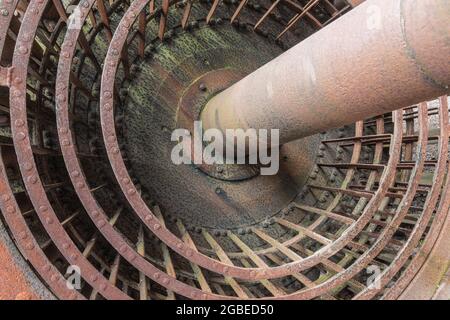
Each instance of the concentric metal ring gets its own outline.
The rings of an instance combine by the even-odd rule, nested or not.
[[[294,2],[252,3],[228,4],[166,1],[155,11],[153,1],[136,0],[127,8],[124,2],[105,3],[101,0],[84,0],[76,6],[78,28],[67,28],[69,14],[61,3],[36,0],[23,9],[14,2],[4,2],[8,15],[0,16],[0,51],[2,55],[2,88],[7,90],[7,104],[0,109],[9,116],[11,137],[2,134],[0,170],[1,209],[4,219],[22,252],[56,295],[64,299],[104,298],[117,299],[142,298],[170,299],[181,296],[193,299],[225,299],[246,298],[275,299],[396,298],[407,292],[409,284],[427,262],[427,257],[440,243],[449,220],[448,211],[450,202],[448,168],[449,117],[447,97],[440,97],[437,108],[426,102],[387,115],[359,122],[347,128],[331,131],[322,136],[322,144],[316,165],[301,195],[267,225],[250,226],[244,233],[232,231],[214,233],[204,227],[199,233],[187,229],[184,220],[172,221],[158,205],[148,200],[130,170],[120,143],[121,131],[117,122],[123,103],[120,90],[125,80],[131,78],[136,63],[144,63],[152,42],[164,46],[167,34],[174,28],[188,29],[197,27],[214,28],[214,17],[229,19],[245,33],[250,25],[259,32],[277,32],[272,38],[286,38],[286,45],[295,38],[295,26],[304,16],[314,28],[320,28],[348,10],[350,6],[339,7],[330,2],[317,6],[306,3],[300,10]],[[80,266],[83,288],[69,291],[64,280],[65,268],[70,265]],[[379,287],[365,283],[364,273],[371,264],[381,268]],[[99,137],[101,133],[100,154],[87,153],[86,137]],[[45,131],[58,138],[53,147],[44,146]],[[93,174],[97,165],[106,173],[107,184]],[[77,207],[76,215],[65,212],[65,196],[69,207]],[[105,199],[111,196],[121,203],[112,207]],[[7,42],[15,42],[13,52],[7,51]],[[283,10],[292,10],[293,16],[282,17]],[[98,111],[100,119],[89,122],[90,117]],[[62,188],[67,194],[58,197],[57,188]],[[13,21],[20,22],[20,30],[14,29]],[[86,129],[87,135],[77,126],[80,122]],[[128,232],[130,225],[138,226],[136,230]],[[24,189],[17,191],[15,184],[23,185]],[[51,6],[53,14],[44,11]]]

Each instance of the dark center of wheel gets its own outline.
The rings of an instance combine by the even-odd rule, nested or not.
[[[280,169],[277,175],[261,176],[258,165],[175,165],[171,160],[171,152],[177,142],[170,140],[173,130],[183,128],[190,130],[208,99],[282,53],[282,49],[271,41],[250,31],[237,32],[233,26],[224,24],[213,27],[203,26],[188,32],[176,32],[170,40],[157,46],[152,56],[141,63],[140,70],[128,87],[128,97],[125,103],[124,140],[126,155],[132,174],[152,200],[158,203],[164,214],[181,219],[189,226],[219,229],[232,229],[245,227],[259,223],[275,215],[290,204],[299,193],[313,165],[319,139],[315,136],[280,148]]]

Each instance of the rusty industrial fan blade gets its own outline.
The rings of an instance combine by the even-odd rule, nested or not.
[[[274,176],[260,175],[260,165],[176,165],[171,162],[171,132],[178,128],[189,128],[200,116],[205,104],[223,91],[317,32],[333,33],[334,21],[357,15],[361,0],[205,0],[163,1],[85,0],[70,2],[58,0],[2,0],[0,4],[0,287],[0,299],[18,298],[101,299],[157,299],[448,299],[450,295],[449,277],[450,237],[449,113],[447,96],[441,91],[429,101],[408,106],[388,104],[382,89],[358,82],[366,91],[358,92],[356,108],[365,103],[365,97],[379,106],[385,104],[387,113],[354,118],[338,129],[327,126],[307,137],[280,146],[280,171]],[[355,56],[356,46],[329,53],[320,70],[336,70],[343,77],[335,88],[333,78],[322,79],[336,92],[346,94],[346,103],[353,100],[351,85],[344,87],[346,74],[335,63]],[[418,57],[432,58],[445,52],[432,52],[433,36],[420,41],[411,38]],[[73,271],[80,273],[80,284],[72,287],[66,284]],[[414,16],[414,4],[420,0],[391,1],[400,5],[407,2],[408,13]],[[448,37],[448,25],[440,27],[437,21],[430,21],[430,26]],[[263,117],[284,120],[287,116],[268,112]],[[386,86],[389,97],[405,94]],[[430,70],[423,70],[423,82],[440,81],[426,76]],[[448,74],[448,64],[435,67]],[[402,79],[401,86],[408,88],[408,79]],[[370,281],[377,271],[377,285]]]

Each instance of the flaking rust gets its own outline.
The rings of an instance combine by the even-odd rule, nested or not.
[[[8,248],[0,241],[0,289],[0,300],[33,300],[38,298],[29,282],[25,278],[22,270],[15,263],[16,259],[11,254]]]
[[[163,1],[85,0],[70,6],[60,0],[0,1],[0,218],[4,226],[0,239],[0,299],[46,299],[31,281],[38,281],[59,299],[138,299],[142,300],[203,299],[448,299],[450,175],[449,161],[448,46],[442,39],[448,36],[448,1],[390,0],[285,0]],[[171,161],[171,134],[177,127],[192,131],[194,121],[204,119],[206,128],[262,127],[282,130],[278,174],[262,177],[259,165],[220,164],[175,166]],[[185,305],[176,312],[206,316],[214,311]],[[376,21],[386,22],[378,30]],[[17,262],[26,260],[28,269]]]

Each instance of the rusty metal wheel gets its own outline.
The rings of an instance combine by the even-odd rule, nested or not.
[[[176,166],[170,161],[171,131],[178,127],[186,127],[199,118],[204,102],[340,17],[362,1],[329,0],[223,1],[86,0],[71,2],[56,0],[5,0],[0,3],[0,201],[2,222],[35,273],[58,299],[348,299],[449,298],[448,274],[450,240],[449,113],[447,96],[331,130],[281,146],[280,173],[274,176],[260,176],[258,166]],[[67,288],[68,267],[78,266],[82,281],[77,291]],[[376,283],[367,282],[374,269],[380,271]]]

